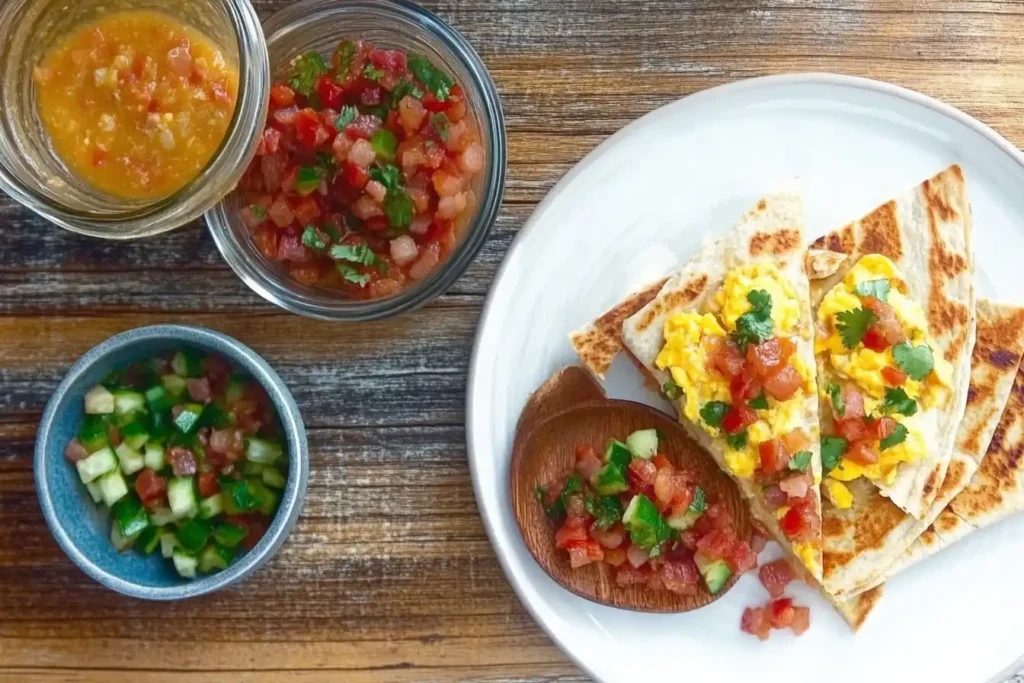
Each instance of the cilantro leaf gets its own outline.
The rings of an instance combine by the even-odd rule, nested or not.
[[[352,245],[344,244],[339,244],[331,247],[329,254],[332,259],[370,266],[375,265],[378,259],[377,255],[365,244]]]
[[[751,309],[739,317],[736,322],[736,330],[733,334],[733,339],[744,352],[748,343],[759,343],[770,337],[774,330],[774,324],[771,318],[772,303],[770,294],[764,290],[751,290],[746,297],[751,305]]]
[[[747,443],[747,432],[746,430],[733,434],[726,434],[726,441],[729,446],[735,450],[740,450],[746,447]]]
[[[881,408],[882,414],[891,414],[895,413],[902,414],[909,417],[915,414],[918,408],[916,401],[908,396],[903,388],[890,388],[885,389],[885,396]]]
[[[538,503],[542,505],[545,515],[551,519],[557,519],[561,517],[565,514],[565,509],[560,497],[555,499],[550,505],[546,504],[547,496],[548,498],[549,487],[540,485],[535,485],[534,492],[534,496]]]
[[[338,117],[335,119],[334,124],[335,128],[340,132],[358,116],[358,111],[356,107],[349,105],[347,105],[342,107]]]
[[[601,496],[595,493],[588,493],[584,500],[586,509],[588,513],[595,517],[594,525],[598,528],[603,530],[607,530],[621,520],[623,512],[619,496]]]
[[[907,439],[908,431],[906,427],[900,423],[896,423],[894,430],[890,435],[880,441],[880,450],[885,450],[904,442]]]
[[[406,228],[411,224],[415,208],[411,199],[405,191],[400,189],[396,189],[388,192],[385,198],[385,212],[392,227],[399,228]]]
[[[454,82],[449,76],[435,67],[428,59],[418,55],[414,55],[408,59],[408,67],[420,82],[424,84],[435,96],[437,100],[442,102],[447,100]]]
[[[702,487],[697,486],[695,490],[693,499],[688,509],[689,512],[702,513],[706,511],[707,507],[707,502],[706,495]]]
[[[849,447],[849,443],[845,438],[833,436],[826,436],[821,439],[820,445],[821,449],[822,466],[823,472],[827,474],[839,464],[843,455]]]
[[[846,348],[853,349],[860,342],[870,326],[878,319],[875,313],[867,309],[858,308],[847,311],[840,311],[836,316],[836,327]]]
[[[726,403],[721,401],[710,401],[703,406],[700,410],[700,415],[706,424],[712,427],[717,428],[721,427],[722,420],[728,411],[730,406]]]
[[[800,451],[792,456],[788,464],[788,469],[794,471],[806,472],[811,462],[812,456],[811,451]]]
[[[371,64],[367,64],[363,72],[363,75],[366,79],[377,82],[383,76],[385,72],[381,70],[377,69]]]
[[[352,267],[342,263],[338,263],[336,266],[337,271],[341,274],[346,281],[359,285],[361,287],[365,287],[368,283],[370,278],[370,274],[360,273]]]
[[[856,285],[854,289],[856,294],[862,297],[872,297],[882,301],[887,301],[887,297],[891,287],[889,279],[877,279],[863,282]]]
[[[398,83],[390,92],[387,99],[387,106],[391,109],[396,109],[403,98],[407,96],[411,96],[417,99],[421,99],[424,93],[411,81],[403,80]]]
[[[345,40],[340,43],[334,54],[333,60],[340,80],[344,80],[347,77],[357,52],[357,48],[354,42],[350,40]]]
[[[892,347],[892,355],[900,369],[917,382],[924,380],[934,367],[934,360],[932,349],[926,345],[912,346],[908,341]]]
[[[656,506],[642,493],[635,499],[636,505],[628,527],[632,544],[648,552],[651,557],[660,556],[661,546],[670,536],[671,530]]]
[[[385,186],[388,191],[392,191],[401,187],[402,183],[402,177],[401,172],[396,166],[390,165],[383,165],[385,166],[371,168],[369,171],[369,177]]]
[[[307,97],[312,94],[318,77],[328,71],[328,67],[323,58],[316,51],[309,51],[295,59],[292,64],[292,69],[289,83],[294,90]]]
[[[301,240],[304,245],[309,248],[319,252],[324,252],[327,248],[327,244],[318,233],[318,230],[312,225],[307,225],[303,232]]]
[[[682,390],[674,381],[668,380],[662,385],[662,390],[668,399],[675,400],[682,396]]]
[[[842,418],[845,414],[845,401],[841,393],[841,387],[835,383],[830,383],[827,388],[827,393],[830,395],[833,412],[836,416]]]
[[[762,390],[758,396],[748,401],[747,404],[750,408],[766,410],[770,408],[764,391]]]
[[[581,476],[575,472],[567,478],[560,495],[560,498],[564,506],[568,501],[568,496],[574,493],[581,492],[583,489],[583,484]]]
[[[447,116],[442,112],[437,112],[431,115],[430,120],[431,125],[437,133],[439,138],[443,141],[447,142],[450,122]]]

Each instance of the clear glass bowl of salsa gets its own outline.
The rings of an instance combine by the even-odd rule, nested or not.
[[[198,218],[233,188],[256,150],[269,90],[269,60],[258,17],[248,0],[194,0],[174,4],[159,0],[8,0],[0,5],[0,70],[0,188],[23,205],[52,222],[71,231],[108,239],[132,239],[163,233]]]
[[[259,295],[293,313],[328,320],[369,320],[392,316],[419,307],[449,288],[479,252],[497,215],[504,190],[506,159],[505,129],[498,93],[481,59],[462,35],[432,14],[405,0],[357,0],[341,3],[324,0],[305,0],[280,11],[264,24],[272,71],[268,147],[277,146],[276,125],[293,144],[286,163],[266,193],[258,155],[251,173],[243,177],[240,187],[206,215],[219,251],[236,273]],[[353,100],[349,89],[328,107],[334,85],[313,80],[291,101],[297,62],[318,54],[329,71],[322,77],[348,88],[354,83],[337,68],[347,40],[379,49],[348,71],[364,86],[382,85],[381,119],[373,122],[374,99]],[[425,155],[447,148],[446,167],[465,176],[451,199],[437,177],[426,190],[431,196],[428,210],[415,176],[403,162],[410,138],[427,137]],[[448,209],[462,209],[465,196],[469,199],[442,239],[435,239],[437,225],[423,223],[424,215],[445,217]],[[435,102],[433,74],[422,70],[427,62],[451,81],[441,103]],[[361,149],[377,151],[367,168],[369,180],[345,158],[359,160]],[[391,202],[396,193],[404,202],[407,194],[417,200],[403,220]],[[424,105],[422,131],[399,118]],[[439,127],[451,126],[441,138],[428,125],[440,110],[448,117]],[[417,100],[398,105],[394,78],[409,82],[400,86]],[[453,147],[452,142],[465,127],[472,127],[471,145]],[[321,144],[303,152],[294,152],[305,136],[312,136]],[[389,134],[377,131],[391,127],[397,134],[398,149],[387,150]],[[347,182],[359,189],[339,208],[330,202],[352,189]],[[309,115],[312,128],[305,130],[305,121],[292,122],[298,107],[300,120]],[[288,115],[287,127],[273,120],[279,112]],[[352,133],[369,120],[374,131]],[[439,259],[431,263],[438,240],[443,244]],[[401,66],[390,70],[391,57],[398,56]],[[294,249],[309,255],[289,260]],[[309,276],[309,269],[321,268],[319,277]],[[324,182],[316,190],[315,171]],[[301,96],[303,90],[312,91],[313,98]],[[443,109],[454,100],[455,109]]]

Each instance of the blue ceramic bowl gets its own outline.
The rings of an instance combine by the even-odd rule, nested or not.
[[[138,598],[157,600],[175,600],[209,593],[233,584],[252,574],[277,552],[294,526],[304,501],[308,477],[308,447],[301,415],[288,388],[272,368],[250,348],[227,336],[205,328],[169,325],[140,328],[119,334],[91,349],[71,369],[50,400],[40,422],[34,456],[35,483],[43,513],[53,535],[63,550],[86,574],[112,590]],[[221,355],[245,371],[265,388],[281,421],[286,438],[289,461],[288,478],[279,508],[269,530],[253,549],[238,558],[222,572],[190,580],[179,577],[170,562],[157,553],[148,556],[135,552],[118,553],[109,540],[110,524],[109,513],[92,502],[73,465],[64,456],[65,446],[75,437],[84,418],[84,394],[110,372],[159,353],[188,346]]]

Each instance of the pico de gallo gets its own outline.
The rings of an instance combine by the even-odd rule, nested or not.
[[[712,595],[717,594],[731,577],[757,567],[757,559],[748,542],[737,536],[731,515],[723,502],[704,490],[690,471],[675,467],[659,449],[659,436],[655,428],[633,432],[624,442],[609,440],[602,458],[592,445],[577,445],[573,472],[549,484],[536,486],[535,494],[546,515],[558,525],[554,538],[556,548],[567,551],[573,569],[602,562],[614,568],[617,585],[645,585],[652,590],[665,589],[684,596],[699,593],[701,580]]]
[[[241,215],[264,257],[279,263],[299,284],[331,288],[347,299],[369,299],[394,295],[431,275],[455,248],[478,202],[475,186],[487,159],[463,88],[424,56],[378,48],[366,41],[343,40],[328,60],[313,51],[294,58],[288,80],[272,85],[268,120],[254,159],[241,183],[244,203]]]
[[[78,434],[66,447],[65,455],[74,465],[93,502],[111,510],[110,540],[118,551],[136,550],[149,555],[159,549],[183,578],[225,570],[236,555],[255,546],[271,524],[286,484],[288,463],[279,420],[264,389],[249,377],[236,373],[223,358],[186,348],[171,354],[157,356],[112,373],[84,396],[85,417]]]
[[[760,582],[769,593],[771,600],[763,606],[746,608],[741,618],[741,630],[756,636],[762,640],[768,640],[771,630],[790,628],[797,637],[803,634],[810,626],[810,611],[808,607],[795,605],[792,599],[784,595],[786,586],[797,578],[786,559],[779,559],[760,566],[758,574]]]

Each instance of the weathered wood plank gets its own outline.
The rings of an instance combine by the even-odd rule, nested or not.
[[[537,664],[504,664],[493,667],[476,666],[428,667],[385,669],[373,668],[362,670],[353,669],[289,670],[286,677],[295,683],[336,683],[343,674],[345,683],[429,683],[445,681],[461,681],[465,683],[581,683],[591,680],[581,674],[575,673],[566,665],[559,666],[549,663]],[[224,672],[193,672],[185,673],[122,671],[108,669],[82,670],[20,669],[0,669],[0,674],[7,675],[22,683],[96,683],[137,683],[144,673],[147,683],[223,683]],[[276,683],[281,680],[282,672],[233,672],[230,679],[236,683]],[[563,668],[567,673],[556,673]]]

